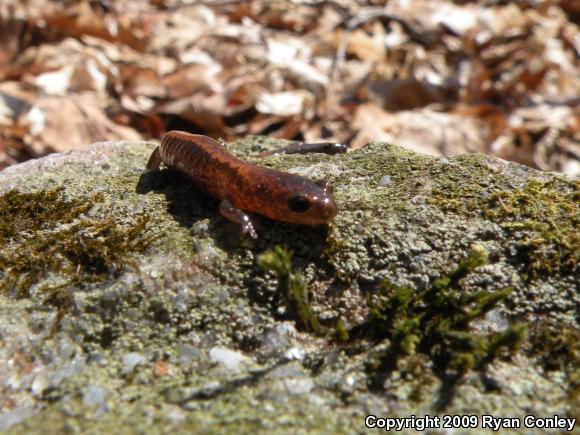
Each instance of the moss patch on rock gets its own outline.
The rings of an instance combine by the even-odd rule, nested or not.
[[[539,274],[548,274],[560,271],[571,271],[576,268],[580,262],[580,181],[556,178],[545,181],[533,177],[520,187],[513,187],[508,190],[488,189],[486,179],[493,174],[488,169],[488,177],[471,173],[469,178],[454,186],[451,177],[445,183],[434,190],[431,202],[445,210],[460,214],[477,215],[498,223],[517,243],[517,259],[523,264],[531,279],[537,278]]]
[[[217,202],[167,171],[147,175],[142,171],[155,143],[112,143],[96,145],[87,150],[51,156],[0,172],[0,202],[10,210],[0,229],[2,269],[0,366],[10,369],[10,384],[1,385],[0,423],[21,421],[10,430],[43,433],[49,421],[57,431],[97,432],[102,431],[186,431],[194,426],[210,434],[229,429],[297,432],[362,431],[365,414],[408,416],[412,413],[492,413],[516,417],[531,413],[544,415],[577,413],[577,350],[574,343],[579,327],[573,230],[577,227],[574,183],[477,154],[444,160],[415,154],[392,145],[376,143],[344,155],[278,155],[258,160],[257,153],[283,144],[270,138],[247,138],[229,147],[232,152],[255,163],[331,182],[340,213],[328,227],[307,227],[284,224],[256,216],[258,241],[241,238],[238,227],[219,215]]]
[[[137,216],[128,224],[120,224],[111,216],[100,218],[81,217],[96,203],[103,200],[103,195],[96,194],[88,198],[67,200],[63,197],[62,188],[25,193],[12,190],[0,196],[0,236],[5,244],[0,251],[0,290],[20,297],[28,296],[33,287],[42,284],[35,292],[48,294],[47,301],[58,302],[60,306],[68,300],[62,292],[67,288],[119,276],[134,252],[143,252],[152,241],[144,232],[147,217]]]
[[[502,227],[512,235],[520,244],[520,253],[532,278],[542,273],[548,274],[560,271],[574,271],[580,263],[580,182],[557,179],[546,181],[532,179],[523,186],[514,190],[494,193],[484,202],[488,207],[484,215],[494,221],[501,222]]]
[[[524,324],[513,324],[501,331],[485,334],[475,334],[471,328],[471,323],[486,314],[507,298],[512,289],[506,289],[489,292],[483,291],[472,293],[462,293],[460,282],[478,267],[486,263],[485,251],[475,248],[467,257],[461,260],[456,268],[447,274],[435,280],[431,286],[423,292],[409,287],[397,287],[386,281],[376,295],[369,295],[370,321],[367,331],[374,339],[381,340],[386,338],[390,341],[386,350],[373,357],[370,366],[372,388],[381,390],[385,379],[397,368],[400,359],[418,353],[424,354],[432,361],[435,372],[448,383],[456,383],[471,369],[482,370],[498,356],[503,348],[513,351],[517,349],[524,339],[526,328]]]
[[[288,311],[290,318],[294,318],[300,328],[306,331],[316,333],[322,333],[321,327],[309,304],[306,285],[303,278],[300,273],[292,272],[291,265],[292,254],[287,249],[282,246],[277,246],[272,249],[261,254],[257,258],[257,265],[265,271],[273,271],[277,274],[279,281],[279,288],[281,296]]]
[[[565,378],[567,387],[567,399],[570,405],[567,415],[580,421],[580,329],[569,327],[560,328],[556,325],[544,324],[535,324],[530,333],[529,343],[527,346],[526,352],[531,355],[543,366],[547,373],[559,372],[563,374]]]

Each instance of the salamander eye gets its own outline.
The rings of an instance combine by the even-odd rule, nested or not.
[[[291,211],[299,213],[302,213],[306,211],[311,207],[311,203],[307,198],[301,195],[296,195],[288,198],[288,206]]]

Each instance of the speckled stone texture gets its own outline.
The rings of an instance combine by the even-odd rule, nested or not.
[[[47,219],[46,225],[19,226],[19,233],[6,236],[0,251],[0,260],[12,266],[0,271],[4,289],[0,294],[0,430],[9,433],[316,433],[352,433],[364,431],[365,415],[486,414],[509,417],[579,415],[580,381],[570,337],[578,336],[580,298],[577,281],[577,245],[565,246],[569,239],[552,239],[540,231],[541,217],[524,228],[517,227],[518,202],[507,202],[528,187],[567,199],[579,183],[478,154],[443,160],[412,153],[392,145],[376,143],[345,155],[277,155],[258,160],[256,153],[283,145],[278,140],[251,137],[230,146],[232,152],[255,163],[331,182],[340,213],[328,228],[292,226],[257,217],[258,241],[239,236],[239,229],[219,215],[217,202],[169,173],[143,174],[143,168],[156,143],[105,143],[20,164],[0,172],[0,197],[14,189],[20,192],[60,191],[63,203],[88,201],[90,206],[68,223]],[[513,289],[508,297],[463,328],[473,336],[500,333],[516,323],[524,324],[527,331],[520,346],[500,351],[485,367],[471,367],[456,378],[433,356],[435,351],[420,344],[402,355],[377,388],[370,380],[377,375],[373,362],[393,343],[394,335],[367,333],[372,309],[368,302],[388,282],[397,288],[410,287],[417,294],[427,291],[438,278],[446,276],[476,247],[488,260],[462,278],[455,289],[459,294]],[[256,266],[258,254],[281,244],[293,253],[292,268],[305,281],[310,307],[323,329],[317,335],[300,329],[284,300],[276,275]],[[96,272],[86,262],[70,257],[56,245],[39,248],[33,244],[57,236],[78,247],[94,239],[102,246],[123,246],[122,254]],[[50,263],[26,282],[13,259],[24,246],[37,256],[25,263],[37,267],[43,255],[59,255],[67,258]],[[566,203],[572,210],[553,225],[578,230],[578,209]],[[541,349],[539,338],[545,326],[556,344]],[[114,245],[105,243],[112,232],[102,226],[106,222],[121,231]],[[337,339],[336,327],[338,320],[350,336]],[[545,237],[537,248],[530,248],[530,237]],[[566,337],[554,337],[555,331],[566,331]],[[131,244],[140,237],[148,243]],[[132,227],[144,219],[145,227]],[[422,300],[417,311],[430,303]]]

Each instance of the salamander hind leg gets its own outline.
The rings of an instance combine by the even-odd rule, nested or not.
[[[154,151],[152,153],[147,163],[146,168],[148,171],[152,171],[159,170],[161,162],[160,150],[157,146]]]
[[[159,147],[157,147],[151,155],[147,163],[145,171],[141,175],[135,189],[136,193],[144,194],[157,189],[160,189],[166,182],[159,171],[161,162]]]
[[[252,239],[257,239],[257,234],[255,230],[252,222],[250,218],[246,213],[239,209],[235,208],[232,204],[228,199],[223,199],[220,204],[220,214],[226,218],[232,221],[237,223],[241,225],[242,233],[248,234]]]

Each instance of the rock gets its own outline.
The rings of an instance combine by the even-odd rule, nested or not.
[[[294,325],[288,322],[277,324],[271,331],[269,331],[265,334],[262,341],[262,351],[267,354],[271,353],[280,355],[287,349],[291,341],[296,335],[296,329]]]
[[[412,153],[392,145],[376,143],[343,155],[278,155],[259,160],[255,153],[281,145],[280,141],[250,137],[230,146],[231,151],[254,163],[330,181],[340,213],[328,227],[299,227],[257,217],[258,240],[240,237],[239,229],[219,215],[217,203],[167,171],[144,174],[143,169],[155,142],[108,142],[16,165],[0,172],[0,429],[15,433],[74,432],[180,432],[272,432],[282,428],[289,432],[361,432],[365,415],[486,414],[523,419],[526,414],[579,416],[580,340],[578,274],[578,182],[481,155],[465,155],[444,160]],[[264,269],[258,259],[264,251],[277,268]]]
[[[32,415],[33,411],[32,407],[28,406],[17,408],[0,414],[0,430],[5,430],[19,423],[31,415]]]
[[[294,395],[302,395],[310,393],[310,392],[314,386],[314,382],[310,379],[286,379],[284,382],[287,390],[289,394]]]
[[[94,385],[90,385],[84,390],[83,395],[83,404],[88,407],[97,408],[99,415],[107,410],[106,397],[107,399],[107,391],[102,388]]]
[[[133,369],[139,365],[142,365],[146,363],[146,359],[143,355],[136,353],[130,353],[123,356],[122,361],[123,365],[122,370],[124,374],[130,373]]]
[[[215,347],[210,350],[209,354],[210,360],[214,363],[223,365],[227,370],[234,372],[239,372],[241,369],[241,364],[248,361],[248,358],[238,352],[225,348]]]

